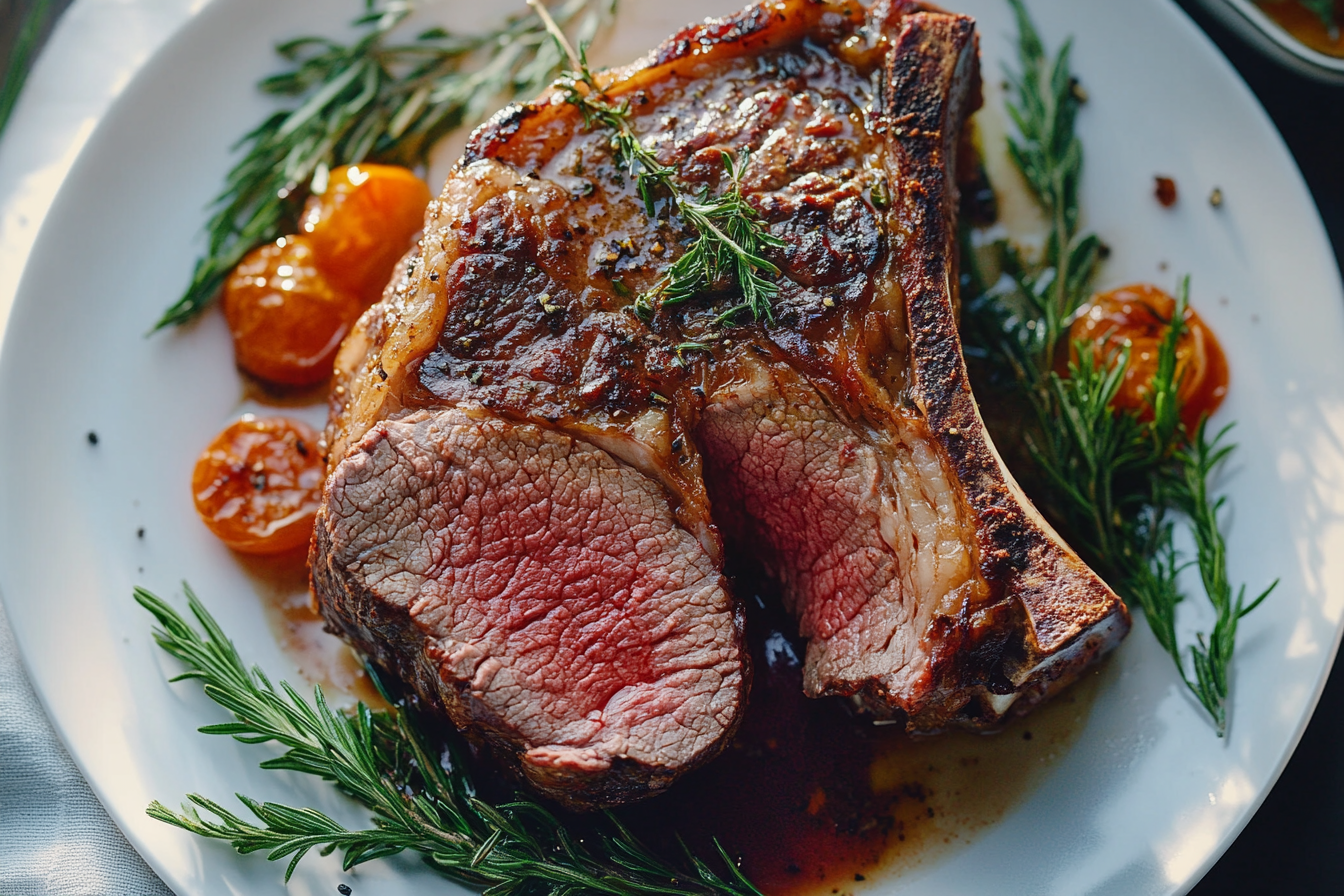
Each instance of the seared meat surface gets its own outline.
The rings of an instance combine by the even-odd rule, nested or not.
[[[897,0],[866,8],[846,0],[773,0],[681,32],[636,65],[599,76],[608,95],[629,102],[635,130],[690,196],[726,190],[725,152],[746,160],[742,192],[785,246],[770,255],[781,271],[772,320],[717,319],[741,300],[730,284],[641,320],[631,306],[684,250],[691,236],[665,197],[650,217],[603,130],[590,128],[558,92],[505,111],[477,132],[428,215],[423,242],[341,350],[326,442],[332,463],[313,553],[313,586],[328,622],[472,734],[501,748],[526,780],[573,807],[605,806],[657,791],[722,748],[741,717],[748,679],[739,612],[721,571],[724,549],[755,552],[778,581],[808,643],[805,686],[810,695],[850,695],[871,712],[917,729],[990,724],[1063,686],[1128,631],[1126,607],[1057,537],[1017,488],[990,443],[971,395],[955,327],[954,159],[965,118],[980,100],[974,22]]]

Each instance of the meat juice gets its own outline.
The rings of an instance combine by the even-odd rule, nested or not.
[[[335,707],[351,707],[359,700],[376,709],[387,706],[363,667],[363,662],[347,644],[324,630],[324,623],[313,604],[308,584],[307,554],[305,550],[270,556],[235,555],[254,583],[270,627],[280,646],[294,662],[300,675],[310,684],[321,686],[326,697]]]
[[[1096,669],[1052,701],[991,734],[956,731],[913,738],[892,726],[877,726],[851,712],[842,698],[810,699],[803,695],[801,662],[805,645],[786,634],[797,629],[782,611],[772,583],[753,575],[735,576],[738,594],[749,595],[747,627],[755,673],[745,719],[731,746],[714,762],[678,781],[668,793],[617,813],[643,838],[665,850],[676,850],[678,834],[701,856],[712,856],[714,837],[736,858],[749,878],[768,896],[859,893],[866,883],[936,857],[971,841],[977,832],[999,820],[1067,750],[1087,721],[1099,673]]]
[[[734,575],[737,593],[748,596],[747,632],[755,668],[750,701],[737,737],[719,758],[676,783],[665,795],[619,810],[620,817],[643,839],[669,857],[679,855],[678,835],[701,857],[712,857],[716,837],[767,896],[794,896],[860,893],[865,885],[965,845],[1025,796],[1084,728],[1101,671],[1093,670],[1057,698],[992,734],[959,731],[915,737],[857,716],[840,698],[813,700],[803,696],[801,663],[806,645],[788,633],[797,629],[782,611],[773,583],[750,571]],[[308,683],[320,685],[333,704],[348,706],[359,700],[377,708],[385,705],[364,670],[360,659],[344,642],[326,632],[309,595],[304,553],[271,557],[238,557],[253,579],[276,638]],[[485,789],[507,799],[513,787],[508,782],[483,780]]]

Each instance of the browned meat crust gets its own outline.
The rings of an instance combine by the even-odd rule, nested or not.
[[[719,572],[724,548],[755,551],[777,578],[809,644],[805,685],[811,695],[843,694],[914,729],[990,724],[1063,686],[1129,630],[1125,605],[1063,544],[1016,487],[985,432],[968,383],[956,326],[953,162],[965,117],[980,103],[977,49],[973,20],[897,0],[868,9],[844,0],[773,0],[681,32],[636,65],[602,76],[610,94],[629,100],[635,129],[689,191],[724,189],[723,152],[749,153],[743,191],[785,246],[772,257],[782,270],[774,321],[723,327],[714,318],[737,300],[730,289],[640,320],[631,311],[632,296],[651,287],[688,241],[675,214],[648,216],[601,134],[555,93],[504,112],[478,130],[428,215],[422,246],[342,348],[327,437],[333,468],[313,550],[314,589],[330,623],[475,735],[504,747],[528,781],[573,806],[607,805],[656,790],[721,749],[740,719],[747,680],[739,614]],[[579,626],[532,625],[572,615]]]

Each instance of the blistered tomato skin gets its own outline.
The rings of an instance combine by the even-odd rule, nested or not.
[[[196,510],[211,532],[233,550],[251,554],[276,554],[302,547],[310,541],[326,469],[317,449],[318,433],[302,422],[280,417],[254,418],[249,414],[220,433],[202,453],[193,471],[192,488]]]
[[[357,296],[333,285],[315,264],[312,245],[302,236],[288,236],[250,252],[232,273],[225,286],[221,305],[234,340],[236,362],[242,369],[268,382],[290,386],[313,385],[330,376],[337,348],[363,309]]]
[[[414,235],[422,229],[425,210],[431,198],[427,184],[408,169],[396,166],[361,164],[332,170],[324,193],[310,199],[301,219],[301,229],[312,242],[319,266],[335,284],[358,295],[365,306],[378,300],[400,258],[410,249]]]
[[[1156,370],[1160,346],[1175,308],[1175,298],[1158,288],[1147,284],[1134,284],[1097,295],[1082,310],[1070,328],[1070,345],[1080,341],[1092,344],[1094,357],[1100,358],[1128,343],[1130,347],[1129,363],[1113,405],[1148,415],[1147,390]],[[1180,383],[1178,394],[1182,404],[1182,420],[1188,432],[1193,433],[1203,415],[1211,415],[1219,406],[1227,393],[1229,373],[1226,357],[1215,335],[1193,309],[1187,307],[1184,332],[1177,345],[1177,373]]]

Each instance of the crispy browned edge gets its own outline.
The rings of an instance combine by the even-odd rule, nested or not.
[[[723,58],[762,53],[800,41],[830,17],[830,27],[862,23],[866,10],[857,0],[765,0],[732,14],[685,27],[643,58],[627,66],[597,74],[598,83],[614,98],[633,93],[652,81],[680,74],[689,74],[694,68]],[[482,159],[503,157],[511,141],[532,139],[552,115],[577,115],[569,104],[552,104],[553,91],[549,90],[532,102],[509,105],[475,130],[468,141],[460,164],[465,165]]]
[[[978,81],[957,68],[973,64],[978,53],[974,23],[968,16],[915,14],[906,17],[885,71],[886,134],[892,162],[900,174],[898,217],[906,239],[898,250],[913,363],[913,396],[952,466],[975,515],[981,551],[981,570],[987,582],[1001,582],[1026,610],[1025,656],[1006,670],[1024,709],[1071,681],[1098,656],[1115,646],[1130,628],[1130,616],[1122,600],[1075,555],[1036,510],[1001,463],[973,398],[956,325],[955,232],[957,196],[953,169],[964,109],[975,104],[952,90],[979,91]],[[959,48],[955,55],[924,51],[931,46]]]
[[[1027,611],[1028,642],[1011,684],[1021,695],[1016,710],[1033,705],[1073,680],[1128,632],[1131,620],[1123,602],[1070,551],[1034,509],[999,461],[972,397],[955,323],[956,294],[948,260],[955,257],[955,241],[947,222],[955,220],[955,185],[950,168],[966,98],[949,97],[948,83],[977,51],[974,23],[968,16],[907,15],[885,72],[891,157],[903,159],[901,210],[907,234],[902,277],[916,377],[915,398],[950,461],[976,515],[982,550],[982,572],[988,581],[1016,581],[1013,591]],[[327,621],[380,665],[409,683],[422,698],[443,709],[468,736],[492,745],[518,775],[525,746],[473,714],[467,683],[447,684],[423,652],[423,634],[406,612],[376,602],[368,592],[352,595],[346,579],[326,562],[312,564],[313,592],[343,595],[349,603],[320,602]],[[760,4],[723,19],[684,28],[641,61],[603,77],[620,92],[635,88],[658,68],[697,57],[702,62],[740,42],[739,54],[762,52],[798,39],[816,24],[817,16],[796,16],[788,22],[780,4]],[[536,787],[573,808],[597,808],[654,795],[683,773],[712,759],[730,742],[741,713],[719,744],[672,773],[619,760],[590,791],[583,780],[528,777]],[[506,107],[471,134],[460,165],[495,156],[550,104],[540,101]],[[1076,606],[1075,592],[1050,587],[1051,575],[1032,582],[1023,574],[1035,564],[1060,561],[1087,571],[1086,602]],[[313,559],[332,556],[323,520],[324,505],[314,539]],[[918,49],[937,39],[960,48],[955,60]],[[855,13],[858,4],[805,0],[804,6]],[[742,705],[745,710],[751,665],[744,662]],[[740,608],[734,634],[745,658]],[[403,655],[389,648],[398,641],[415,648]],[[896,0],[892,7],[916,7]],[[1056,661],[1037,671],[1047,657]]]
[[[674,769],[652,767],[626,759],[615,759],[610,769],[594,776],[560,774],[523,763],[522,758],[529,746],[471,696],[469,681],[444,681],[437,665],[426,655],[424,633],[406,610],[389,606],[329,562],[333,554],[325,501],[318,515],[311,552],[311,588],[323,597],[318,603],[327,625],[367,654],[374,663],[409,684],[420,698],[446,713],[456,727],[472,740],[488,745],[508,771],[569,808],[583,810],[604,808],[652,796],[666,789],[677,778],[713,759],[731,742],[745,712],[752,676],[750,654],[744,639],[743,603],[735,600],[733,641],[743,661],[738,711],[729,729],[715,744]],[[776,3],[749,7],[727,18],[688,27],[664,42],[657,50],[628,68],[602,76],[622,83],[622,88],[652,71],[693,56],[700,62],[718,51],[735,55],[760,52],[798,39],[809,30],[817,16],[787,16]],[[476,129],[469,139],[460,165],[495,155],[519,134],[523,123],[552,107],[541,101],[510,106]],[[841,4],[805,0],[803,5],[820,11],[842,7],[850,11],[859,7],[848,0]],[[333,420],[343,415],[345,400],[334,394],[331,406]],[[346,377],[338,375],[336,382],[349,389]]]

